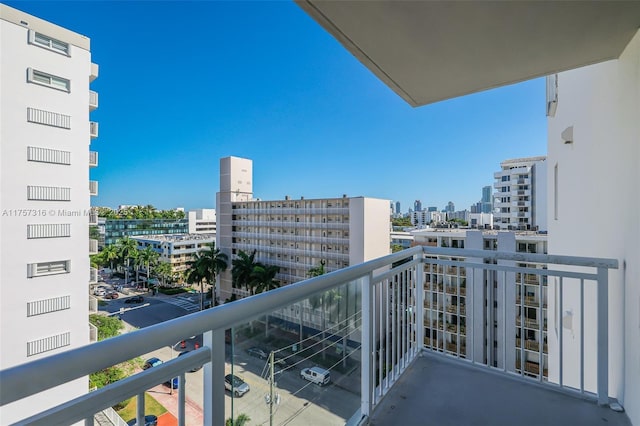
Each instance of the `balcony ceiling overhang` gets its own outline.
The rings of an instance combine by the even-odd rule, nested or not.
[[[640,27],[640,1],[376,1],[296,0],[297,4],[331,34],[378,77],[412,106],[418,106],[595,63],[617,58]]]

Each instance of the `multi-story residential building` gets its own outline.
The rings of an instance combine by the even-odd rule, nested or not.
[[[0,204],[2,211],[0,218],[0,320],[3,325],[0,341],[0,370],[90,343],[88,282],[97,279],[96,270],[90,271],[89,254],[97,251],[97,241],[88,239],[88,227],[95,219],[90,212],[90,195],[97,195],[97,182],[89,181],[89,168],[97,166],[97,153],[89,150],[89,142],[97,136],[98,124],[90,121],[89,113],[98,106],[98,94],[90,90],[90,82],[97,77],[99,67],[91,62],[90,40],[84,36],[7,6],[0,4],[0,94]],[[4,425],[88,390],[87,377],[2,408],[0,416]]]
[[[124,237],[160,235],[171,234],[185,234],[189,233],[189,226],[188,219],[167,219],[161,218],[139,219],[104,219],[104,246],[114,244],[120,239]]]
[[[196,253],[207,249],[211,244],[215,243],[215,234],[176,234],[145,236],[132,236],[131,238],[137,241],[138,245],[138,249],[143,250],[147,247],[150,247],[160,255],[159,260],[170,263],[173,273],[180,273],[188,270],[188,263],[193,260]]]
[[[470,213],[469,216],[468,224],[470,228],[487,229],[493,229],[493,213]]]
[[[538,230],[543,231],[547,230],[547,183],[547,162],[544,156],[512,159],[501,162],[501,171],[494,173],[496,192],[494,196],[496,211],[494,215],[494,224],[497,229],[520,230]]]
[[[541,372],[547,378],[550,363],[547,342],[547,279],[540,275],[519,272],[514,274],[496,274],[493,278],[494,291],[484,290],[485,300],[481,302],[473,301],[475,309],[467,309],[467,284],[466,269],[443,265],[431,265],[425,277],[425,345],[435,347],[466,357],[469,343],[464,336],[459,343],[456,335],[459,326],[461,335],[466,336],[465,329],[467,324],[484,324],[483,339],[474,338],[476,360],[497,367],[505,367],[518,373],[524,364],[524,375],[538,377]],[[547,235],[531,232],[457,230],[417,230],[411,232],[415,239],[414,245],[482,250],[493,250],[509,253],[532,253],[547,254]],[[513,267],[546,269],[546,265],[511,262]],[[512,315],[505,322],[497,321],[499,313],[504,311]],[[440,256],[440,260],[454,260],[447,256]],[[540,345],[544,347],[540,361]],[[494,342],[485,346],[485,340]],[[502,336],[507,336],[505,342]]]
[[[390,236],[391,242],[391,246],[399,246],[403,249],[410,248],[414,240],[413,236],[410,232],[402,231],[391,231]]]
[[[207,234],[216,234],[216,213],[215,209],[197,209],[188,212],[187,216],[188,222],[188,230],[189,234],[196,234],[200,233]]]
[[[293,199],[288,196],[280,200],[257,200],[252,197],[252,160],[234,157],[228,157],[220,159],[220,191],[217,198],[218,224],[217,237],[217,247],[232,259],[240,250],[249,253],[256,249],[256,261],[281,267],[277,279],[284,285],[308,278],[307,271],[323,262],[328,272],[366,261],[390,252],[390,240],[389,201],[363,197],[343,197],[316,199]],[[227,298],[234,292],[243,296],[241,289],[232,289],[230,270],[221,274],[221,299]]]

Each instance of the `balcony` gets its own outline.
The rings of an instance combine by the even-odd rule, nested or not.
[[[171,353],[164,363],[52,408],[17,421],[32,424],[71,424],[84,420],[91,424],[95,413],[138,394],[138,423],[145,411],[143,392],[178,376],[180,385],[171,401],[173,412],[180,424],[186,424],[185,400],[193,385],[203,390],[201,424],[223,426],[226,418],[246,414],[257,424],[275,423],[317,424],[319,418],[328,424],[354,424],[368,420],[373,424],[413,424],[427,413],[434,424],[513,424],[514,419],[523,424],[599,424],[605,418],[609,425],[628,425],[626,416],[601,406],[609,404],[609,368],[617,368],[608,359],[608,344],[584,347],[597,358],[580,362],[564,353],[565,344],[606,341],[608,329],[608,269],[617,268],[616,260],[459,249],[417,247],[251,297],[133,331],[123,335],[0,371],[0,404],[4,406],[110,366],[157,350]],[[525,349],[514,339],[517,310],[499,305],[497,309],[483,309],[486,286],[498,277],[503,298],[516,291],[515,273],[532,273],[530,268],[514,267],[515,262],[559,266],[534,272],[552,277],[561,296],[566,288],[578,293],[570,306],[577,306],[575,323],[597,324],[595,328],[575,327],[569,336],[560,326],[547,348],[527,344],[523,370],[516,355]],[[463,299],[460,295],[438,294],[444,303],[442,314],[425,308],[425,272],[452,266],[466,269],[467,319],[463,322],[449,312],[454,298]],[[300,379],[300,370],[322,362],[331,374],[331,385],[323,388]],[[271,370],[270,363],[245,356],[247,347],[263,346],[286,361],[280,373]],[[224,375],[230,372],[245,378],[252,390],[242,397],[224,393]],[[172,348],[187,336],[203,334],[201,347],[182,356],[174,356]],[[495,339],[513,345],[499,344],[497,351],[488,351],[484,336],[484,323],[497,323]],[[597,292],[596,310],[580,307],[586,282]],[[562,297],[555,301],[561,313],[567,306]],[[186,372],[204,364],[201,376]]]
[[[97,196],[98,194],[98,181],[89,181],[89,191],[91,196]]]
[[[96,210],[92,208],[89,213],[89,226],[98,225],[98,215],[97,210]]]
[[[93,111],[98,108],[98,101],[99,97],[97,92],[89,90],[89,111]]]
[[[96,268],[90,267],[89,284],[97,284],[98,282],[98,271]],[[90,242],[93,241],[98,241],[96,240],[90,240]],[[90,251],[91,249],[91,242],[90,244]],[[96,246],[96,250],[97,252],[97,248]]]
[[[93,296],[89,296],[89,313],[96,313],[98,310],[98,302],[97,298]]]
[[[98,134],[99,124],[98,122],[90,121],[90,135],[91,139],[95,139],[98,138]]]
[[[92,82],[98,77],[99,73],[99,67],[97,64],[93,63],[91,63],[90,76],[89,81]]]
[[[89,166],[92,167],[97,167],[98,165],[98,152],[94,151],[90,151],[89,154]]]
[[[90,255],[97,254],[98,252],[98,240],[94,239],[90,239],[89,242],[89,253]]]

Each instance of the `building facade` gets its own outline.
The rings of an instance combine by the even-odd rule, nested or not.
[[[115,244],[120,239],[125,237],[176,234],[189,234],[189,223],[188,219],[168,219],[156,218],[154,219],[104,219],[104,246]],[[102,229],[102,223],[99,228]]]
[[[189,234],[196,234],[200,233],[205,234],[216,234],[216,209],[197,209],[188,212],[187,216],[188,220],[188,230]]]
[[[482,188],[481,211],[478,211],[478,213],[491,213],[493,210],[493,203],[492,186],[486,186]]]
[[[494,173],[495,184],[494,205],[496,209],[494,216],[494,224],[497,229],[518,230],[532,230],[547,231],[547,162],[544,156],[533,157],[506,160],[501,163],[501,171]]]
[[[90,40],[84,36],[4,5],[0,4],[0,94],[0,205],[2,213],[0,220],[0,320],[3,325],[0,340],[0,370],[87,344],[89,340],[89,281],[98,277],[90,268],[89,253],[97,251],[97,241],[88,239],[90,221],[95,221],[90,209],[90,195],[97,195],[97,182],[90,181],[88,168],[97,166],[97,153],[89,150],[90,141],[98,135],[98,124],[90,121],[90,112],[98,106],[98,95],[90,90],[90,82],[98,76],[98,66],[91,62]],[[2,408],[0,416],[4,425],[89,390],[88,378],[83,378]]]
[[[467,357],[474,353],[474,360],[519,373],[524,367],[524,374],[533,377],[549,378],[549,361],[547,322],[547,278],[541,275],[524,273],[496,274],[493,279],[493,289],[477,288],[469,294],[484,294],[484,300],[468,300],[467,287],[474,285],[484,286],[479,277],[467,277],[466,269],[453,266],[427,265],[424,288],[425,294],[425,345]],[[415,239],[414,245],[418,245],[475,250],[491,250],[513,253],[547,253],[547,235],[532,232],[489,231],[469,230],[419,230],[411,232]],[[546,265],[500,261],[512,266],[546,269]],[[466,325],[471,324],[485,324],[471,333],[466,333]],[[504,310],[507,314],[506,322],[500,321],[499,314]],[[452,260],[457,259],[449,256],[438,256],[442,260]],[[473,343],[465,338],[468,334],[474,335]],[[459,331],[463,336],[459,342],[455,334]],[[475,347],[473,351],[467,349],[472,343]],[[542,345],[542,360],[540,356],[540,345]]]
[[[137,241],[139,250],[143,250],[147,247],[151,247],[156,252],[160,255],[159,260],[170,264],[172,268],[172,273],[183,273],[188,269],[190,261],[194,260],[195,254],[203,250],[207,250],[210,245],[215,243],[215,234],[176,234],[145,236],[132,236],[131,238]]]
[[[343,197],[316,199],[293,199],[289,197],[279,200],[254,200],[252,190],[252,160],[233,157],[227,157],[220,160],[220,191],[217,196],[218,225],[216,246],[232,260],[240,250],[249,253],[256,249],[256,260],[268,265],[277,265],[280,269],[277,279],[284,285],[307,279],[309,270],[323,262],[327,272],[353,265],[390,253],[390,234],[389,201],[363,197]],[[221,299],[225,299],[233,293],[244,295],[240,289],[233,289],[231,283],[231,271],[222,272],[220,279]]]

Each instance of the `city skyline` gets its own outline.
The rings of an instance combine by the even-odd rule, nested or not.
[[[230,155],[253,159],[256,178],[255,196],[267,199],[326,197],[338,193],[400,201],[405,212],[416,198],[441,210],[452,200],[459,210],[468,209],[480,199],[482,187],[492,183],[494,173],[503,159],[546,154],[546,118],[544,112],[544,81],[539,79],[418,108],[410,108],[373,75],[292,2],[274,3],[71,2],[54,4],[10,1],[4,3],[90,37],[95,60],[100,66],[101,78],[92,86],[101,95],[99,108],[91,118],[100,123],[100,167],[91,171],[91,179],[100,181],[100,192],[93,205],[115,207],[120,204],[151,204],[163,210],[183,206],[186,210],[215,207],[219,158]],[[125,17],[131,24],[114,31],[111,23]],[[157,38],[171,27],[171,37]]]

